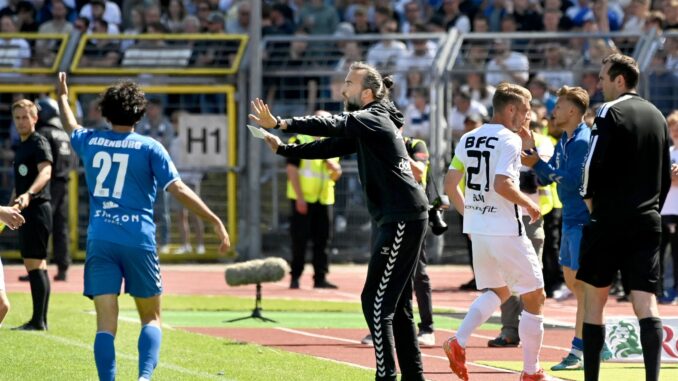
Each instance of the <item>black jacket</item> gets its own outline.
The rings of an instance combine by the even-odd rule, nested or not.
[[[668,129],[666,121],[660,111],[648,101],[633,93],[626,93],[615,100],[602,105],[598,111],[592,130],[590,149],[584,168],[581,195],[585,198],[592,198],[593,207],[592,220],[628,226],[629,222],[636,221],[633,227],[660,231],[660,212],[671,185],[671,179]]]
[[[381,101],[368,104],[358,111],[346,113],[327,118],[310,116],[285,120],[288,126],[286,132],[307,134],[313,136],[324,136],[330,138],[299,145],[281,145],[276,152],[282,156],[309,159],[323,159],[357,153],[360,180],[367,199],[367,207],[372,218],[380,225],[391,222],[427,219],[428,202],[425,194],[415,181],[409,163],[407,150],[398,129],[403,123],[403,116],[390,101]]]
[[[52,174],[51,179],[54,180],[68,181],[69,177],[69,173],[72,167],[73,159],[70,138],[66,132],[61,127],[56,125],[61,123],[49,121],[39,126],[37,126],[36,131],[41,135],[45,137],[49,143],[51,150],[53,159],[52,168]]]

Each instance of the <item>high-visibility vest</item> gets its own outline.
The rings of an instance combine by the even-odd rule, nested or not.
[[[551,212],[554,207],[554,200],[553,195],[556,193],[553,184],[550,184],[546,186],[538,186],[539,203],[541,214],[545,215]],[[550,143],[550,138],[544,135],[538,133],[534,133],[533,135],[535,139],[535,146],[538,147],[542,144],[546,144]]]
[[[406,144],[406,147],[408,143],[413,148],[419,144],[423,144],[424,148],[428,154],[428,150],[425,141],[418,139],[406,137],[404,137],[404,140]],[[421,184],[425,189],[427,182],[427,176],[430,164],[430,160],[426,160],[425,166],[424,170],[422,174]]]
[[[562,209],[563,206],[559,198],[557,190],[557,184],[555,181],[551,184],[552,188],[553,208],[560,209]],[[549,138],[555,147],[558,143],[559,139],[552,136],[548,135]]]
[[[300,185],[305,202],[314,203],[318,202],[323,205],[333,205],[335,201],[334,187],[336,183],[331,178],[324,159],[302,159],[298,168]],[[312,137],[300,134],[289,139],[289,143],[295,143],[303,144],[315,141]],[[289,199],[296,200],[297,196],[289,180],[287,182],[287,196]],[[338,163],[340,158],[333,158],[328,160]]]

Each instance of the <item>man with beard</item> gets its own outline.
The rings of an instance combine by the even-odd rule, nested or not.
[[[378,226],[366,279],[361,296],[363,311],[375,344],[376,368],[375,380],[397,380],[394,351],[396,348],[403,380],[424,380],[422,363],[412,313],[412,278],[426,230],[428,203],[426,195],[413,176],[406,147],[398,130],[405,119],[387,97],[394,81],[389,77],[384,78],[374,67],[357,61],[350,68],[342,89],[346,113],[329,117],[310,116],[301,118],[282,119],[274,117],[265,103],[259,99],[252,101],[253,113],[248,117],[264,128],[279,128],[288,132],[301,133],[330,138],[299,145],[284,145],[277,136],[268,133],[265,140],[272,150],[282,156],[309,159],[324,159],[357,153],[360,179],[365,193],[370,214]]]

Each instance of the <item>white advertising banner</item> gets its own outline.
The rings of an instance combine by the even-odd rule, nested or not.
[[[639,325],[636,317],[617,317],[606,319],[606,343],[613,354],[611,361],[622,362],[638,362],[642,363],[643,359]],[[678,318],[662,318],[663,330],[662,351],[661,362],[678,362]]]

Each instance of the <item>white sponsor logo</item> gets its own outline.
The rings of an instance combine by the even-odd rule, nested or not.
[[[407,173],[411,174],[412,172],[409,160],[403,158],[398,165],[398,167],[402,173]]]
[[[26,165],[25,164],[21,164],[18,169],[18,171],[21,176],[26,176],[28,173],[28,169]]]
[[[112,214],[107,212],[103,210],[97,210],[95,213],[94,218],[103,218],[105,222],[114,224],[118,225],[122,225],[125,223],[132,222],[132,223],[140,221],[140,216],[136,214],[131,215],[125,214]]]
[[[110,201],[105,201],[102,206],[104,210],[109,209],[117,208],[119,206],[117,203]]]

